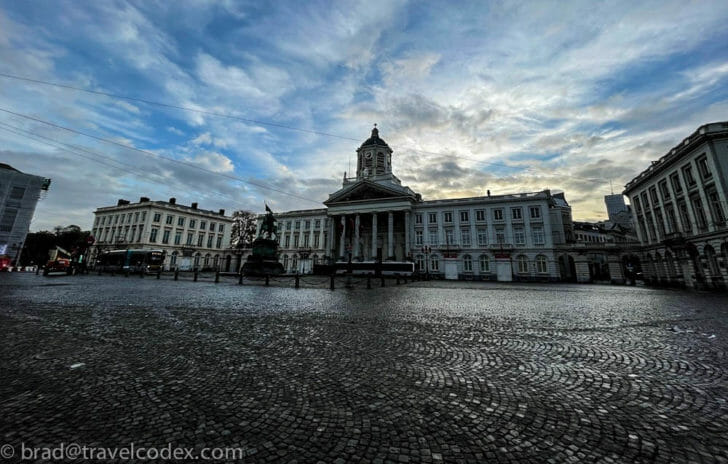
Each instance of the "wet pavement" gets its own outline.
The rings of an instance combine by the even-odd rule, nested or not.
[[[367,290],[359,280],[353,290],[259,285],[238,286],[233,279],[218,283],[94,276],[47,278],[30,274],[0,274],[0,444],[43,446],[72,442],[93,446],[137,446],[234,447],[246,450],[244,462],[509,462],[728,462],[728,298],[723,295],[629,287],[448,282],[420,282]]]

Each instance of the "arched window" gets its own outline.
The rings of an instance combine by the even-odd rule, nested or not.
[[[433,272],[439,272],[439,257],[436,255],[431,255],[430,260],[430,270]]]
[[[464,272],[472,272],[472,259],[470,255],[464,255],[463,258],[463,268]]]
[[[536,258],[536,268],[538,273],[546,273],[548,272],[548,268],[546,256],[542,255],[538,255]]]
[[[289,259],[288,255],[284,255],[283,258],[283,262],[284,272],[288,272],[288,269]]]
[[[318,258],[317,254],[313,254],[312,257],[312,264],[318,264]]]
[[[425,271],[425,265],[424,256],[420,254],[419,254],[415,256],[415,262],[417,270],[421,271]]]
[[[200,260],[201,256],[200,253],[196,253],[194,257],[194,267],[199,267],[200,265]]]
[[[479,260],[479,269],[481,273],[489,273],[490,271],[490,263],[489,256],[487,255],[480,255]]]
[[[670,251],[666,251],[665,256],[665,265],[667,273],[667,278],[672,278],[675,274],[675,265],[673,257]]]
[[[385,172],[385,164],[386,162],[384,153],[380,152],[378,154],[377,152],[377,157],[376,174],[384,174]]]
[[[204,267],[209,267],[211,255],[210,254],[206,254],[204,260]]]
[[[174,266],[176,265],[177,255],[178,254],[177,251],[175,251],[171,253],[170,260],[170,266]]]
[[[214,257],[213,264],[214,268],[216,269],[218,268],[219,260],[219,255],[216,254]]]
[[[518,273],[522,274],[526,274],[529,272],[528,267],[528,258],[524,255],[520,255],[517,257],[518,269]]]
[[[293,272],[297,271],[298,258],[297,255],[293,255],[292,262],[292,270]]]

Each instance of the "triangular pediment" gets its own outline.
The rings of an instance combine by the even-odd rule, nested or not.
[[[323,203],[327,205],[331,205],[336,203],[375,200],[381,200],[402,198],[412,196],[405,188],[394,186],[385,186],[377,183],[364,180],[341,189],[330,195],[329,199]]]

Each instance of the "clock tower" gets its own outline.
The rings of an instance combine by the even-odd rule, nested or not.
[[[359,180],[369,179],[374,180],[381,180],[390,179],[392,175],[391,156],[393,152],[386,142],[379,137],[379,133],[375,123],[370,136],[357,150],[357,164],[356,179]]]

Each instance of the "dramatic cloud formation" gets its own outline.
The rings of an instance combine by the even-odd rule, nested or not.
[[[202,208],[261,211],[264,199],[277,210],[315,208],[339,187],[345,170],[351,173],[356,149],[377,122],[382,136],[394,150],[394,173],[427,199],[549,189],[565,191],[577,219],[605,218],[604,195],[616,190],[703,123],[728,119],[728,4],[719,1],[575,2],[476,2],[459,4],[397,1],[339,2],[187,2],[182,9],[174,3],[147,1],[77,3],[69,0],[38,5],[31,2],[4,2],[0,8],[0,73],[95,91],[91,93],[0,76],[0,160],[26,172],[53,178],[52,187],[37,209],[32,231],[73,223],[89,228],[94,208],[141,196],[199,203]]]

